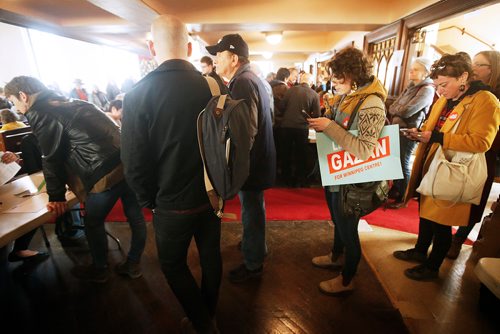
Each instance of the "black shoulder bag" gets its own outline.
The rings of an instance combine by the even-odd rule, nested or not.
[[[343,216],[354,216],[358,218],[362,217],[372,212],[388,200],[389,187],[389,183],[385,180],[382,181],[377,181],[361,183],[341,185],[339,187],[339,199],[340,197],[339,207]],[[346,129],[349,130],[361,105],[368,95],[359,101],[351,115]]]

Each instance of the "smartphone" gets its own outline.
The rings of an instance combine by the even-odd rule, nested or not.
[[[312,118],[305,110],[301,110],[301,112],[306,119],[308,118]]]

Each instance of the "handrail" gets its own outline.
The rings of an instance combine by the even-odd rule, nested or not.
[[[458,26],[453,25],[445,28],[438,29],[438,31],[442,31],[454,28],[459,30],[462,32],[462,36],[464,34],[466,34],[476,40],[483,44],[484,44],[490,48],[490,49],[495,50],[494,46],[489,44],[481,39],[470,33],[465,30],[465,27],[463,28],[458,27]]]

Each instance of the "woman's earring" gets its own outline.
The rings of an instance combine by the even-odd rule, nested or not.
[[[461,92],[465,91],[465,86],[466,85],[462,84],[459,86],[459,91]]]
[[[353,82],[351,86],[351,89],[354,91],[356,91],[358,87],[357,88],[357,83],[355,82]]]

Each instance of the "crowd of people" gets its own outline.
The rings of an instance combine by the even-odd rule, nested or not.
[[[229,280],[234,283],[242,283],[262,276],[267,252],[265,190],[275,186],[277,174],[291,187],[305,186],[307,177],[306,163],[309,128],[322,132],[345,150],[361,160],[367,159],[372,153],[388,116],[392,124],[398,124],[402,129],[399,149],[405,178],[394,183],[392,209],[401,208],[414,198],[418,198],[420,221],[418,238],[414,248],[393,252],[396,259],[420,263],[404,272],[408,278],[419,281],[436,279],[443,261],[453,245],[459,247],[474,224],[480,220],[493,179],[498,152],[500,57],[497,51],[480,52],[471,61],[462,55],[445,55],[437,61],[419,57],[411,64],[409,75],[410,84],[386,111],[387,89],[373,74],[369,56],[351,46],[338,52],[328,64],[334,95],[319,94],[311,86],[310,74],[283,67],[267,81],[256,74],[250,63],[248,45],[239,34],[227,34],[217,44],[206,47],[207,53],[215,57],[216,63],[208,55],[201,59],[203,74],[214,78],[224,93],[245,101],[250,112],[252,140],[249,177],[239,193],[243,231],[241,243],[242,263],[229,271]],[[198,148],[196,119],[212,96],[206,80],[188,59],[192,51],[185,25],[175,17],[164,14],[153,21],[149,47],[159,66],[131,88],[122,99],[117,99],[118,91],[112,87],[105,94],[96,87],[89,93],[83,88],[81,80],[76,80],[69,99],[49,89],[36,78],[22,76],[14,78],[5,86],[4,93],[30,125],[43,157],[43,169],[49,197],[48,210],[60,217],[68,210],[65,195],[67,185],[85,206],[85,232],[93,263],[88,266],[74,268],[73,273],[78,278],[98,283],[105,283],[110,277],[104,220],[117,200],[121,198],[131,229],[131,246],[126,259],[115,268],[118,273],[134,278],[142,276],[140,261],[146,243],[146,227],[141,207],[152,211],[158,257],[164,276],[186,314],[181,325],[185,333],[218,333],[215,317],[222,276],[221,235],[221,219],[214,214],[205,190],[203,165]],[[439,147],[463,152],[486,153],[488,164],[488,177],[480,204],[448,203],[414,192]],[[341,214],[339,186],[327,186],[324,195],[335,227],[330,253],[312,258],[313,266],[338,269],[341,275],[319,283],[320,292],[335,296],[353,290],[361,249],[358,231],[359,216]],[[29,234],[9,255],[9,261],[42,260],[49,255],[27,249],[33,234]],[[201,286],[196,282],[187,263],[188,248],[193,237],[198,251],[202,273]],[[1,114],[4,130],[26,125],[7,107]],[[2,162],[9,163],[20,158],[8,151],[2,157]],[[451,225],[463,226],[453,238]],[[413,166],[410,158],[416,148]],[[351,134],[348,130],[358,130],[358,135]],[[318,85],[319,92],[328,85]]]

